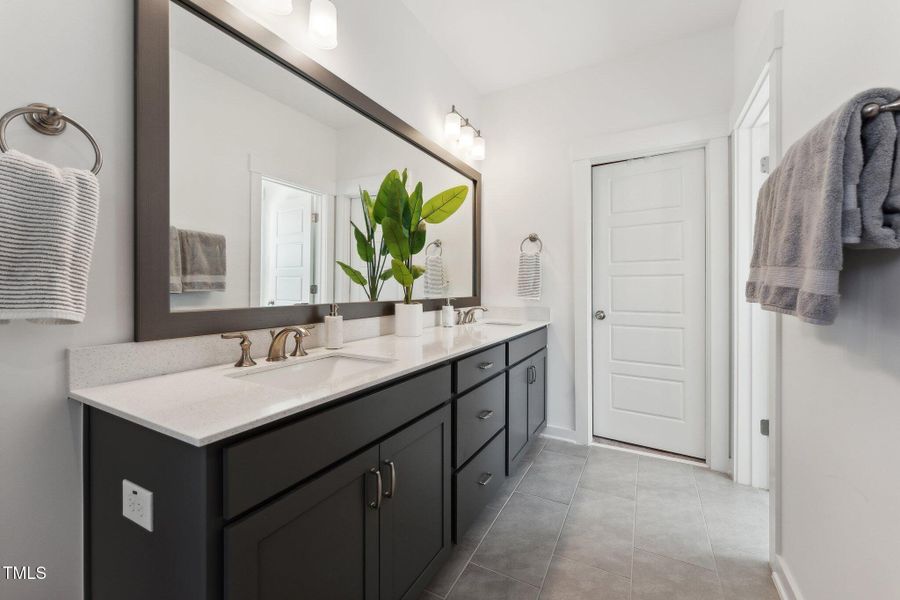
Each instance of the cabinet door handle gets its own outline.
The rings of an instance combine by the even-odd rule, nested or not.
[[[494,364],[493,362],[483,362],[478,365],[479,369],[483,370],[487,370],[493,368]]]
[[[396,489],[397,475],[395,465],[393,461],[389,460],[385,460],[384,464],[389,467],[391,480],[390,483],[390,488],[383,493],[384,497],[391,498],[395,495]]]
[[[375,500],[369,502],[368,504],[369,508],[376,510],[380,509],[382,501],[383,485],[381,471],[374,467],[368,471],[376,477],[376,495]]]
[[[487,486],[493,478],[493,474],[488,472],[483,474],[482,475],[478,482],[477,482],[479,486]]]
[[[481,420],[486,420],[490,418],[494,415],[494,411],[492,410],[483,410],[478,414],[477,418]]]
[[[536,373],[536,368],[533,366],[529,366],[527,372],[527,383],[531,384],[535,383],[537,378]]]

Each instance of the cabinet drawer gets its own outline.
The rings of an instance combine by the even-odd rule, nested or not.
[[[459,361],[455,363],[456,373],[456,393],[462,392],[489,378],[505,368],[506,364],[506,354],[505,345],[501,344]]]
[[[456,497],[455,507],[456,513],[454,538],[457,543],[470,527],[487,504],[496,497],[505,480],[505,437],[502,433],[497,436],[461,470],[456,473],[454,486]]]
[[[459,466],[467,460],[484,444],[503,428],[506,420],[506,377],[497,377],[456,399],[455,406],[455,414],[457,427],[456,440],[455,466]]]
[[[451,386],[450,367],[446,366],[265,433],[228,446],[223,451],[224,489],[224,516],[229,519],[258,504],[361,448],[445,402],[449,399]]]
[[[513,365],[543,348],[547,346],[547,329],[543,328],[510,341],[508,345],[509,349],[509,357],[508,364]]]

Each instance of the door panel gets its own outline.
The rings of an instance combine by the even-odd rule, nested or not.
[[[508,458],[510,464],[514,463],[520,453],[527,443],[529,438],[528,419],[528,371],[531,363],[527,360],[508,370],[508,428],[507,432]]]
[[[370,600],[378,599],[378,512],[368,506],[376,492],[370,470],[378,465],[378,450],[373,448],[335,468],[319,478],[225,528],[224,539],[225,588],[227,600],[294,600],[298,598],[356,598]]]
[[[593,167],[593,287],[594,309],[606,312],[606,319],[593,321],[594,361],[594,435],[704,458],[706,445],[705,216],[705,151],[694,150]]]
[[[403,430],[381,444],[381,469],[384,479],[384,496],[381,511],[380,600],[417,599],[450,548],[451,542],[451,408],[447,406]]]
[[[528,412],[529,432],[531,435],[538,430],[544,423],[546,419],[545,409],[546,389],[546,371],[547,351],[543,350],[533,357],[530,362],[532,367],[532,375],[531,382],[528,389],[528,402],[529,408]]]

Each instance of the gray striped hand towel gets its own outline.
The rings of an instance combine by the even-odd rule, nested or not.
[[[99,205],[99,185],[96,177],[91,171],[68,168],[59,168],[16,151],[0,153],[0,322],[22,319],[40,323],[80,323],[84,320],[88,279],[97,225]]]
[[[542,272],[541,253],[520,252],[518,266],[518,277],[517,296],[522,298],[534,300],[540,300],[542,291]]]
[[[425,260],[425,279],[424,284],[426,297],[442,297],[446,296],[449,284],[446,275],[446,271],[442,257],[437,254],[432,256],[427,256]]]

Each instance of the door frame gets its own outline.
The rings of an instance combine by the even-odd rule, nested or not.
[[[730,317],[730,245],[729,122],[726,114],[706,118],[611,134],[582,141],[572,147],[572,216],[574,288],[573,299],[573,319],[575,399],[575,442],[589,444],[593,438],[593,371],[592,324],[593,314],[592,283],[592,167],[600,164],[693,149],[704,149],[706,160],[706,345],[706,464],[714,470],[730,472]]]

